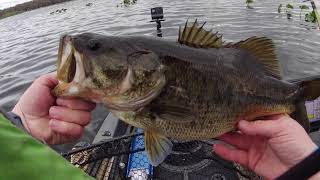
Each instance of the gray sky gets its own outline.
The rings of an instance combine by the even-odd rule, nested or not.
[[[30,0],[0,0],[0,9],[3,9],[14,6],[18,4],[25,3],[23,2],[32,1]]]

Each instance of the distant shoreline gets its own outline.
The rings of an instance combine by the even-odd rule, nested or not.
[[[32,0],[34,1],[27,2],[20,4],[16,5],[16,6],[8,8],[1,10],[0,11],[0,19],[1,19],[15,15],[28,11],[29,11],[43,7],[48,6],[55,4],[61,3],[69,1],[73,1],[71,0]]]

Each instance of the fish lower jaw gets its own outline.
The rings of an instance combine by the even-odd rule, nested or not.
[[[75,95],[79,94],[80,91],[78,87],[73,85],[71,85],[68,90],[68,94],[71,95]]]
[[[81,90],[80,86],[76,85],[78,84],[72,83],[66,83],[62,81],[59,81],[59,84],[57,85],[53,91],[56,96],[61,97],[69,97],[78,96],[80,94]]]

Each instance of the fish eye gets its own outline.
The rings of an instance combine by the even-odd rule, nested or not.
[[[89,49],[94,51],[100,48],[100,43],[95,39],[91,39],[88,41],[88,45]]]

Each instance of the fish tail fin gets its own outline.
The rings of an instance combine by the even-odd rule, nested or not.
[[[295,110],[290,116],[298,122],[304,127],[307,132],[309,132],[310,128],[310,123],[308,118],[306,109],[305,105],[305,101],[310,101],[314,100],[320,96],[320,76],[311,76],[313,77],[309,77],[297,80],[291,80],[291,82],[296,84],[300,87],[301,91],[301,93],[298,98],[297,102],[295,106]]]
[[[319,97],[320,95],[320,77],[315,78],[310,80],[305,80],[300,83],[300,87],[302,88],[302,98],[307,101],[311,101]]]
[[[308,118],[306,109],[304,101],[302,101],[298,102],[295,106],[295,110],[294,112],[290,114],[290,117],[298,122],[306,131],[307,132],[311,131],[310,130],[310,123]]]
[[[151,164],[154,166],[158,166],[161,162],[163,162],[168,155],[172,152],[172,147],[173,145],[171,141],[166,137],[154,132],[149,131],[145,131],[144,135],[145,143],[145,148],[147,152],[147,154]]]

